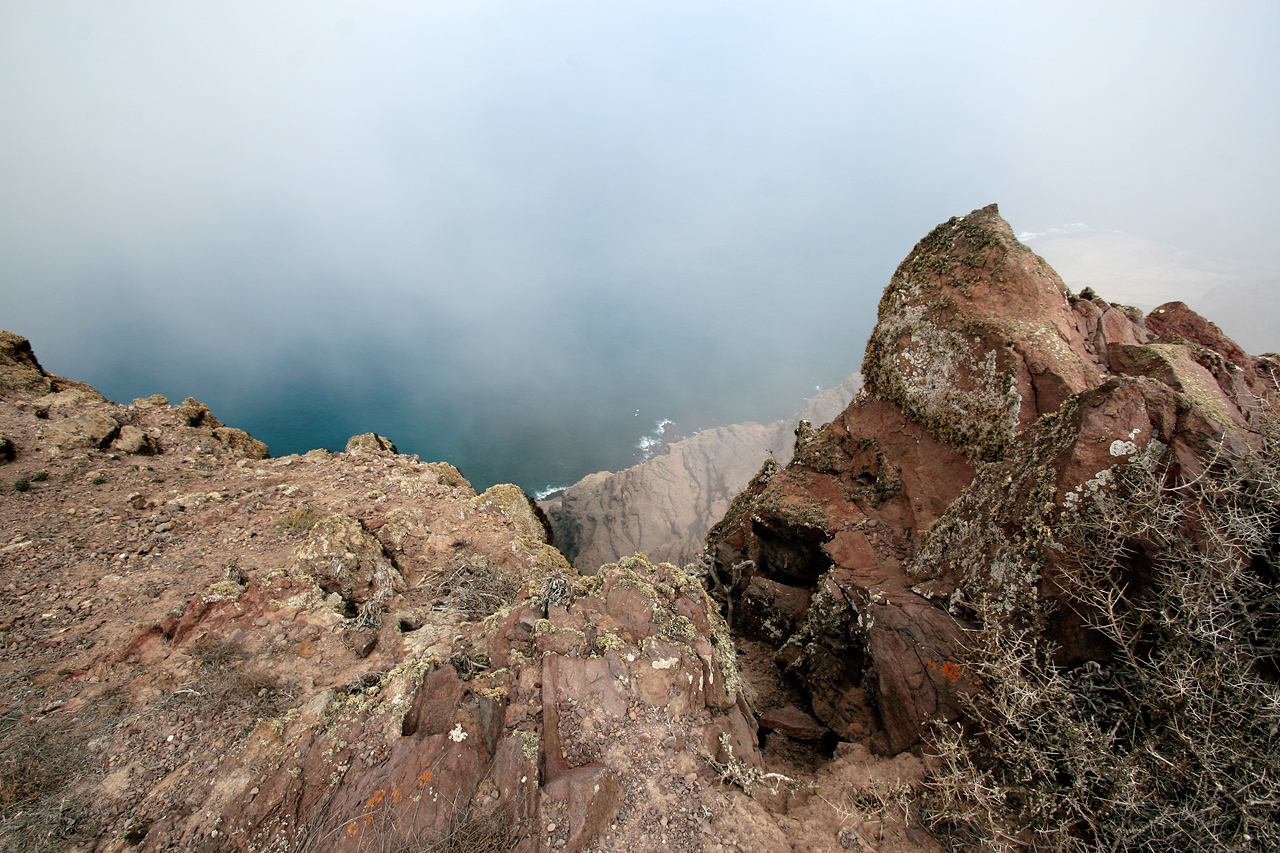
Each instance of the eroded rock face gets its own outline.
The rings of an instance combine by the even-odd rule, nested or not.
[[[813,397],[796,416],[763,426],[751,422],[712,429],[670,444],[657,457],[620,472],[598,472],[587,476],[554,499],[542,502],[556,536],[557,544],[580,571],[591,571],[598,566],[638,552],[657,560],[684,565],[698,560],[708,528],[723,516],[734,496],[740,492],[765,460],[772,457],[784,464],[791,458],[798,421],[821,425],[829,421],[847,405],[862,383],[857,373],[840,385]]]
[[[1160,307],[1148,317],[1090,294],[1072,295],[1049,266],[1016,240],[993,206],[942,224],[918,244],[892,277],[863,363],[867,389],[838,418],[801,442],[789,466],[766,465],[707,537],[712,582],[729,605],[735,625],[778,649],[778,662],[804,684],[816,716],[842,738],[866,741],[882,753],[898,753],[917,742],[929,720],[956,718],[960,693],[971,688],[959,663],[967,622],[982,597],[1013,614],[1060,595],[1050,541],[1070,497],[1152,447],[1172,475],[1193,477],[1219,448],[1240,456],[1251,452],[1250,424],[1277,390],[1271,361],[1253,358],[1179,303]],[[1079,616],[1065,606],[1051,630],[1067,656],[1095,653],[1096,640],[1081,632]],[[793,603],[798,595],[809,601],[801,621]]]
[[[403,634],[404,657],[394,668],[350,689],[321,691],[284,719],[263,722],[222,759],[217,779],[188,817],[165,811],[139,849],[256,850],[292,849],[323,838],[325,850],[356,852],[377,845],[447,837],[464,808],[499,816],[513,831],[509,849],[535,851],[546,843],[577,851],[608,830],[625,800],[634,811],[655,796],[635,769],[677,744],[691,753],[758,762],[752,719],[745,709],[733,648],[716,608],[698,581],[676,568],[631,558],[586,578],[574,576],[566,564],[546,575],[533,568],[516,600],[482,621],[453,624],[439,653],[428,653],[440,631],[428,625]],[[544,841],[545,825],[558,827]]]

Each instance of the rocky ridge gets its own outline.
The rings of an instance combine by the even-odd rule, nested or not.
[[[540,502],[550,521],[557,546],[580,571],[592,571],[598,566],[638,552],[656,560],[685,565],[699,560],[707,531],[719,520],[765,459],[772,458],[785,465],[791,458],[797,426],[801,421],[822,426],[844,409],[861,386],[861,377],[856,373],[840,385],[816,395],[794,416],[764,426],[751,422],[706,430],[666,445],[656,457],[620,472],[598,472],[588,475],[556,497]]]
[[[1146,315],[1089,293],[1072,294],[1049,266],[1018,241],[993,205],[941,224],[914,248],[886,288],[863,364],[865,390],[838,418],[799,442],[786,468],[768,462],[708,537],[711,577],[736,627],[770,646],[780,666],[801,684],[815,716],[844,739],[865,741],[884,755],[918,746],[932,722],[958,719],[963,694],[973,688],[961,663],[968,630],[978,620],[980,607],[994,607],[1010,618],[1051,610],[1047,633],[1059,644],[1062,661],[1091,659],[1100,653],[1098,638],[1082,627],[1086,619],[1061,592],[1061,561],[1053,537],[1085,496],[1105,488],[1117,469],[1152,457],[1171,478],[1192,481],[1220,454],[1246,460],[1261,446],[1256,424],[1265,406],[1275,404],[1280,361],[1250,356],[1182,303],[1168,303]]]

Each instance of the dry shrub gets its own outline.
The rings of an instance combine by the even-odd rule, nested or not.
[[[279,678],[273,674],[260,670],[252,669],[246,670],[238,669],[223,674],[217,681],[226,704],[239,703],[265,707],[273,704],[276,694],[280,692],[281,686]]]
[[[310,505],[305,505],[288,513],[278,522],[278,526],[282,531],[293,532],[308,532],[325,516],[315,511]]]
[[[1074,607],[1111,648],[1111,657],[1066,669],[1053,663],[1055,650],[1034,627],[1015,627],[986,613],[972,643],[969,666],[984,688],[971,699],[964,725],[942,729],[935,745],[941,767],[926,780],[927,819],[959,849],[1066,851],[1280,850],[1280,469],[1280,433],[1272,422],[1263,453],[1244,460],[1215,459],[1205,475],[1190,483],[1171,485],[1154,457],[1117,472],[1115,485],[1086,503],[1056,531]]]
[[[916,804],[920,797],[920,790],[915,783],[897,779],[892,781],[874,780],[867,785],[850,787],[834,802],[823,796],[824,801],[832,808],[842,823],[838,835],[841,847],[858,850],[877,850],[884,841],[885,826],[889,824],[909,826],[916,816]]]
[[[432,594],[439,602],[435,607],[456,609],[466,621],[479,621],[514,601],[520,587],[518,579],[510,573],[492,565],[486,558],[457,558],[450,568],[432,581]]]
[[[224,638],[208,635],[204,635],[192,642],[188,647],[188,651],[192,658],[202,667],[214,669],[221,669],[246,658],[248,654],[239,642],[229,642]]]
[[[233,709],[250,718],[275,712],[280,701],[289,695],[277,676],[267,671],[249,666],[249,653],[241,643],[207,635],[192,642],[187,649],[198,665],[196,672],[198,678],[180,695],[196,699],[202,712],[213,716],[222,715]]]

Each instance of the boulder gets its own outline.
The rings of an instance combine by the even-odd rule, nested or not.
[[[120,430],[120,424],[110,416],[100,411],[90,411],[50,422],[43,430],[43,439],[57,452],[64,452],[78,448],[99,449],[106,447]]]
[[[767,730],[781,733],[796,740],[809,741],[821,741],[831,734],[830,729],[820,723],[811,715],[792,705],[788,705],[781,708],[773,709],[762,714],[759,720],[760,727]]]
[[[497,484],[473,499],[474,504],[482,510],[491,508],[499,512],[509,520],[521,535],[538,542],[552,544],[553,540],[551,528],[543,511],[521,488],[512,484]]]
[[[387,557],[379,541],[364,529],[359,521],[339,512],[324,518],[311,528],[307,542],[295,548],[288,559],[287,568],[292,575],[312,578],[325,593],[337,593],[350,608],[372,602],[383,602],[390,597],[396,588],[403,585],[403,579]]]
[[[588,765],[570,770],[548,782],[545,788],[546,796],[567,803],[568,825],[568,836],[562,849],[569,853],[576,853],[607,828],[617,815],[621,804],[619,783],[616,774],[606,766]]]
[[[377,452],[398,453],[396,446],[387,438],[371,432],[354,436],[348,439],[344,451],[348,453],[371,452]]]
[[[157,447],[153,439],[137,426],[127,424],[121,427],[118,435],[111,445],[113,449],[130,454],[146,455],[156,452]]]
[[[213,435],[236,457],[253,460],[267,459],[270,454],[266,444],[252,437],[249,433],[237,428],[219,426],[213,428]]]
[[[207,405],[196,401],[193,397],[188,397],[182,403],[172,407],[173,411],[184,425],[193,427],[200,426],[217,427],[222,425],[212,415]]]
[[[736,610],[734,623],[736,628],[745,635],[759,639],[776,647],[780,646],[803,625],[809,607],[810,593],[807,589],[779,583],[761,575],[753,575],[735,603]]]

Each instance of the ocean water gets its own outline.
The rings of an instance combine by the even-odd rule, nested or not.
[[[390,334],[353,317],[351,327],[308,339],[304,334],[287,346],[264,335],[201,336],[179,328],[142,323],[127,313],[101,314],[86,335],[44,337],[25,331],[46,370],[93,384],[116,403],[160,392],[176,403],[189,395],[210,406],[216,417],[267,442],[273,457],[322,447],[339,452],[351,435],[371,431],[389,437],[401,452],[457,465],[478,490],[498,482],[514,482],[532,494],[566,486],[597,470],[621,470],[653,456],[666,443],[705,428],[750,420],[768,422],[796,411],[815,388],[838,384],[860,361],[861,339],[844,347],[807,348],[791,346],[781,355],[768,344],[731,346],[721,338],[671,335],[667,342],[647,324],[620,326],[577,339],[559,339],[518,354],[456,344],[454,336]]]

